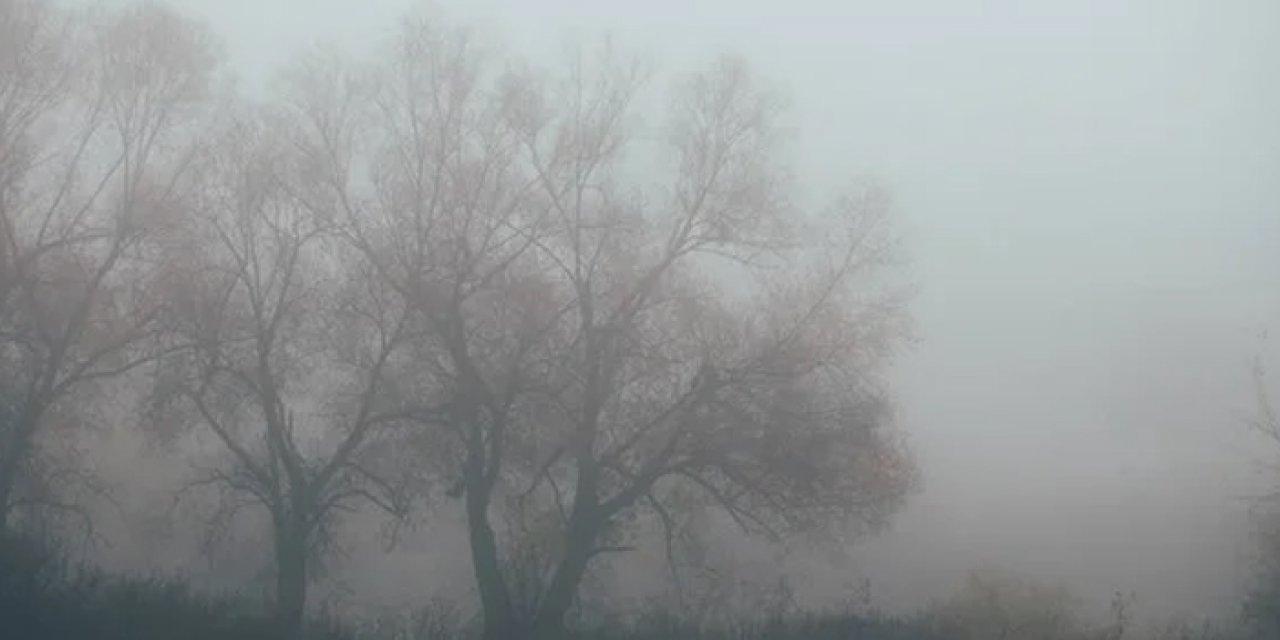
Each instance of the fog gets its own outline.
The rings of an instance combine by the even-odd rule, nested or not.
[[[699,1],[441,0],[434,10],[479,29],[484,38],[549,61],[565,44],[608,34],[665,70],[687,70],[724,51],[739,53],[790,97],[797,173],[804,184],[829,190],[852,178],[871,175],[892,193],[914,284],[915,343],[895,364],[892,376],[899,417],[923,474],[923,486],[886,531],[849,548],[843,562],[804,562],[807,592],[817,594],[866,577],[875,602],[891,610],[910,610],[953,591],[973,567],[989,562],[1070,585],[1099,607],[1116,591],[1134,591],[1143,616],[1231,614],[1250,563],[1246,498],[1270,485],[1256,465],[1273,453],[1249,438],[1245,424],[1254,408],[1250,360],[1276,350],[1261,337],[1280,315],[1280,29],[1280,4],[1270,0],[881,0]],[[294,54],[316,45],[363,53],[380,43],[414,2],[402,1],[172,0],[185,11],[208,21],[225,44],[232,67],[251,91],[264,91]],[[417,564],[383,557],[354,572],[350,589],[398,571],[417,588],[431,578],[405,566],[465,571],[465,559],[439,555]],[[410,541],[393,554],[412,557],[422,546]]]

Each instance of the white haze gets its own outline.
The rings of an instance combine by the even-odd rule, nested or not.
[[[1107,599],[1114,590],[1135,590],[1145,615],[1228,613],[1248,563],[1244,496],[1261,486],[1254,463],[1269,454],[1244,436],[1250,406],[1249,359],[1264,349],[1258,334],[1280,318],[1280,6],[1273,0],[682,0],[453,0],[437,4],[441,15],[480,27],[485,36],[548,61],[563,43],[611,34],[626,46],[650,53],[662,70],[683,69],[725,50],[743,55],[793,98],[800,175],[811,188],[835,188],[848,178],[873,174],[894,192],[919,292],[913,307],[921,341],[895,370],[902,417],[925,475],[925,488],[886,534],[851,549],[852,566],[871,580],[874,600],[890,608],[909,608],[949,592],[970,568],[989,561],[1042,578],[1064,580],[1090,599]],[[376,44],[415,3],[404,0],[183,0],[174,4],[209,22],[226,44],[233,67],[252,89],[261,91],[290,56],[321,41],[361,54]],[[813,572],[810,586],[835,588],[855,578],[843,567]],[[382,560],[368,566],[390,572],[397,561]]]

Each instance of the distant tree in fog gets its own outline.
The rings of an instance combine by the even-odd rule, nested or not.
[[[988,565],[970,572],[962,587],[951,596],[934,604],[926,614],[926,619],[942,637],[960,640],[991,640],[1029,638],[1040,640],[1120,640],[1129,627],[1131,598],[1118,593],[1111,604],[1110,619],[1103,625],[1093,625],[1079,614],[1077,598],[1064,586],[1041,583]]]
[[[1242,610],[1242,614],[1248,628],[1255,632],[1258,637],[1276,637],[1280,632],[1280,519],[1274,510],[1256,509],[1254,515],[1254,533],[1256,545]]]
[[[678,86],[664,125],[646,131],[638,116],[644,73],[607,50],[580,57],[553,76],[498,65],[466,35],[411,21],[378,74],[378,89],[366,94],[354,75],[314,72],[290,117],[330,191],[315,209],[346,221],[347,233],[423,329],[411,348],[427,367],[404,387],[436,411],[427,425],[439,436],[430,453],[465,504],[473,565],[488,637],[559,637],[581,581],[598,557],[627,550],[646,521],[673,535],[687,514],[712,508],[749,533],[778,536],[828,525],[878,525],[896,509],[913,484],[913,467],[889,427],[890,407],[877,376],[902,334],[904,315],[898,296],[877,279],[893,248],[886,201],[875,189],[858,190],[816,214],[800,208],[777,146],[779,102],[737,61],[723,60]]]
[[[183,206],[188,196],[188,165],[206,106],[207,89],[216,62],[205,32],[159,7],[136,8],[87,21],[72,21],[48,3],[35,0],[0,0],[0,529],[13,526],[15,517],[41,507],[75,509],[59,497],[59,479],[76,478],[82,470],[55,458],[58,443],[75,448],[70,429],[90,416],[84,394],[93,385],[125,374],[154,359],[154,321],[162,303],[154,293],[156,242],[170,230],[173,210]]]
[[[1249,628],[1261,637],[1274,637],[1280,634],[1280,511],[1277,507],[1280,491],[1274,491],[1257,499],[1251,508],[1255,546],[1242,614]],[[1280,416],[1274,403],[1264,367],[1259,360],[1254,366],[1253,377],[1257,414],[1251,422],[1254,431],[1276,444],[1280,444]]]
[[[218,489],[224,498],[211,526],[223,526],[243,506],[263,508],[269,517],[276,577],[275,599],[286,636],[300,629],[314,556],[330,538],[337,515],[371,505],[395,516],[405,515],[411,494],[404,466],[396,466],[398,427],[410,415],[390,379],[405,373],[403,345],[413,335],[408,306],[373,275],[360,254],[349,250],[333,221],[315,214],[303,201],[311,196],[308,169],[291,154],[286,125],[268,113],[248,112],[234,116],[225,133],[200,163],[203,187],[190,209],[184,234],[168,246],[171,267],[163,282],[168,303],[165,327],[175,349],[159,369],[155,400],[161,426],[185,419],[203,429],[224,453],[223,461],[193,483]]]

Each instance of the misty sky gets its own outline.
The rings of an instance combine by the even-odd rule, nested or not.
[[[925,474],[925,488],[889,533],[854,550],[878,601],[909,606],[948,592],[967,570],[986,560],[1065,581],[1092,595],[1133,588],[1147,613],[1211,612],[1232,602],[1247,548],[1242,496],[1259,485],[1252,463],[1268,454],[1242,435],[1250,408],[1249,359],[1260,351],[1259,330],[1280,325],[1280,3],[1273,0],[716,0],[449,0],[437,7],[517,50],[547,57],[564,43],[608,33],[653,57],[663,70],[684,69],[725,51],[742,54],[793,98],[800,175],[814,189],[836,189],[848,178],[873,174],[894,192],[919,293],[914,304],[920,342],[895,370],[902,417]],[[361,54],[389,33],[411,0],[173,0],[184,9],[209,21],[225,42],[234,67],[252,88],[262,89],[288,57],[322,39]]]

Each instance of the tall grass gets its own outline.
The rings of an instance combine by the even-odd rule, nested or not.
[[[0,640],[279,640],[271,610],[261,601],[228,594],[212,594],[196,591],[180,580],[113,577],[69,562],[54,546],[27,538],[11,537],[0,540]],[[658,612],[627,622],[612,621],[576,631],[567,640],[994,640],[948,629],[926,614],[900,617],[846,613],[775,615],[717,625],[698,625]],[[479,637],[477,623],[442,603],[410,615],[361,621],[341,621],[331,616],[316,616],[308,622],[305,640],[474,640]],[[1130,633],[1106,634],[1106,640],[1227,640],[1262,637],[1237,630],[1182,625],[1147,634]],[[1085,636],[1052,640],[1099,640],[1099,634]],[[1003,640],[1047,640],[1015,634]]]

